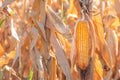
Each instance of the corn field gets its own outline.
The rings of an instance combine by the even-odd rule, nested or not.
[[[120,0],[0,0],[0,80],[120,80]]]

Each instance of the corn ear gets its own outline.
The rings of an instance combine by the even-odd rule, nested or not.
[[[87,21],[80,21],[77,23],[76,32],[76,45],[77,59],[77,65],[81,68],[79,69],[85,70],[86,68],[89,64],[90,56],[89,52],[90,46],[90,41],[89,43],[90,40],[89,31],[88,27],[89,29],[89,25]]]

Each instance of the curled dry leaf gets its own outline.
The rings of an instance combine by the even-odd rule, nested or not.
[[[38,72],[38,76],[36,77],[39,77],[35,79],[39,79],[44,80],[44,71],[42,62],[42,58],[37,48],[36,49],[36,45],[38,37],[38,30],[37,29],[33,27],[32,30],[32,35],[33,33],[32,37],[33,37],[32,41],[30,45],[30,58],[31,58],[34,69]]]
[[[70,32],[68,28],[67,26],[66,28],[66,26],[63,22],[55,13],[50,7],[51,6],[47,6],[47,11],[46,9],[47,16],[47,20],[48,20],[46,24],[47,24],[47,27],[54,31],[58,32],[64,35],[65,36],[70,34]]]
[[[13,37],[18,41],[20,41],[17,33],[14,27],[14,23],[12,18],[11,21],[11,32]]]
[[[112,58],[113,62],[112,67],[115,67],[116,63],[116,57],[118,54],[118,41],[117,36],[115,32],[116,31],[111,30],[107,30],[109,31],[106,33],[106,41],[109,47],[112,54],[112,56],[113,60]],[[108,54],[105,53],[104,55],[105,57],[105,61],[106,59],[109,64],[110,66],[110,56],[109,58]]]
[[[37,48],[35,47],[36,58],[34,59],[37,59],[36,62],[35,62],[38,68],[38,79],[43,80],[44,80],[44,76],[45,78],[44,73],[44,69],[42,61],[42,57],[39,52]]]
[[[50,38],[51,44],[55,50],[55,53],[58,63],[60,66],[62,70],[66,77],[66,80],[72,80],[71,72],[70,71],[70,67],[67,59],[64,51],[62,48],[60,43],[56,37],[55,33],[51,32],[51,37]]]
[[[62,35],[58,33],[56,33],[59,40],[62,45],[63,48],[65,52],[68,59],[70,59],[70,55],[71,45],[67,38],[66,38]]]

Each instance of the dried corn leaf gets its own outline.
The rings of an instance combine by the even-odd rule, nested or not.
[[[38,29],[40,37],[42,47],[41,45],[40,50],[40,52],[42,56],[46,59],[48,59],[49,56],[48,51],[48,46],[46,40],[47,42],[46,38],[45,29],[45,21],[46,17],[45,8],[45,1],[41,0],[35,0],[32,8],[32,15],[31,15],[33,23],[34,23],[34,27]]]
[[[14,69],[6,65],[4,68],[8,71],[11,71],[12,75],[13,75],[19,80],[20,80],[19,76],[17,74]]]
[[[69,14],[73,14],[77,16],[78,14],[78,12],[74,4],[74,1],[76,0],[70,0],[70,6],[67,12],[68,16]]]
[[[0,58],[4,53],[4,49],[0,43]]]
[[[120,22],[118,17],[116,15],[115,20],[110,26],[110,28],[116,30],[117,26],[120,26]]]
[[[53,0],[51,6],[54,11],[57,12],[62,9],[62,0],[57,0],[55,1]]]
[[[95,69],[95,74],[94,72],[95,76],[95,80],[102,80],[103,78],[103,70],[102,65],[97,54],[95,54],[95,63],[94,61]],[[97,75],[97,79],[96,77]]]
[[[48,60],[49,58],[49,54],[48,47],[49,47],[46,41],[41,37],[40,38],[41,41],[40,52],[43,58]]]
[[[71,45],[69,41],[62,35],[58,33],[57,32],[57,36],[60,42],[61,43],[64,50],[68,59],[70,59],[70,55]]]
[[[32,8],[32,13],[33,13],[32,17],[34,17],[34,19],[39,21],[44,24],[42,25],[45,25],[45,20],[46,16],[45,9],[45,1],[43,0],[34,0],[34,2]]]
[[[13,51],[12,51],[6,55],[1,57],[0,60],[0,67],[1,67],[9,63],[10,60],[14,59],[14,58],[16,54],[16,50],[15,50]]]
[[[43,80],[44,78],[44,71],[42,61],[42,57],[39,52],[37,48],[36,49],[36,45],[38,37],[38,30],[37,29],[33,27],[32,30],[33,34],[32,32],[33,35],[31,36],[33,37],[32,41],[30,45],[30,58],[31,58],[34,69],[38,72],[38,77],[37,75],[38,78],[36,79],[42,79]]]
[[[119,10],[120,4],[120,0],[114,0],[115,4],[114,3],[114,7],[118,15],[120,12],[120,8]]]
[[[93,22],[95,26],[95,30],[97,35],[98,42],[99,44],[98,45],[100,46],[100,50],[104,49],[103,48],[105,38],[104,40],[104,31],[103,26],[102,19],[100,15],[101,14],[93,16]]]
[[[2,3],[2,8],[8,7],[6,6],[14,2],[15,1],[17,0],[4,0],[3,5]]]
[[[13,59],[14,58],[16,54],[16,50],[13,51],[11,51],[8,55],[7,53],[7,57],[10,59]]]
[[[105,80],[110,80],[111,79],[112,69],[113,69],[113,65],[112,64],[113,64],[113,58],[112,58],[112,54],[110,50],[109,46],[105,40],[105,47],[107,50],[109,55],[109,58],[110,58],[110,65],[109,65],[109,63],[106,61],[107,64],[107,67],[109,67],[109,70],[106,75],[106,73],[104,78]],[[103,58],[105,58],[103,57]],[[104,59],[105,60],[105,59]],[[110,67],[109,66],[110,66]]]
[[[42,22],[35,20],[33,16],[31,16],[32,18],[32,20],[34,23],[35,28],[38,29],[39,33],[41,36],[42,37],[46,40],[45,28]]]
[[[113,60],[112,58],[113,62],[112,66],[114,67],[116,63],[116,57],[118,54],[118,41],[117,36],[115,32],[116,31],[111,30],[108,30],[107,34],[106,32],[106,40],[112,54],[112,56]],[[105,59],[105,61],[106,59],[109,64],[110,65],[111,64],[110,59],[110,58],[109,54],[105,53],[104,55]]]
[[[77,23],[76,30],[75,36],[76,34],[75,39],[76,37],[76,48],[77,56],[76,54],[77,58],[77,63],[80,68],[80,69],[85,70],[88,65],[89,65],[90,55],[90,38],[89,29],[89,25],[87,21],[80,21]]]
[[[19,42],[17,46],[16,53],[16,54],[13,61],[12,66],[13,67],[18,57],[20,57],[21,49],[21,43]]]
[[[17,33],[14,27],[14,23],[12,18],[11,21],[11,32],[13,37],[18,41],[20,41]]]
[[[37,21],[36,22],[38,26],[39,26],[40,30],[38,28],[39,32],[41,32],[42,33],[45,40],[46,40],[46,36],[44,26],[41,22]]]
[[[36,27],[38,30],[40,35],[44,37],[45,41],[46,40],[45,29],[44,30],[45,26],[44,28],[45,24],[46,15],[45,10],[45,1],[39,0],[35,0],[33,4],[31,16],[33,23],[31,22],[35,28]]]
[[[44,80],[44,76],[45,78],[44,73],[44,68],[42,62],[42,57],[39,52],[37,48],[35,46],[35,54],[36,58],[35,56],[36,61],[37,62],[35,62],[38,68],[38,79],[43,80]]]
[[[56,68],[57,64],[56,66],[57,62],[57,60],[55,55],[53,51],[51,49],[50,52],[50,56],[52,57],[51,64],[50,76],[50,80],[56,80],[56,70],[57,66]]]
[[[62,34],[64,34],[64,36],[70,34],[70,32],[68,28],[67,26],[66,28],[66,26],[62,21],[55,13],[48,5],[46,12],[47,14],[47,20],[48,20],[46,24],[48,28],[49,28],[54,31],[56,31]]]
[[[114,8],[108,3],[107,7],[105,7],[104,14],[104,16],[111,15],[116,15],[116,12]]]
[[[92,43],[91,44],[92,49],[91,50],[91,57],[92,57],[96,48],[98,48],[97,41],[96,37],[97,39],[97,35],[95,31],[95,27],[93,21],[90,16],[86,15],[86,17],[84,18],[86,18],[88,22],[90,27],[89,28],[89,33],[91,37],[91,39],[90,39]]]
[[[81,13],[80,12],[81,8],[78,0],[70,0],[70,6],[67,12],[68,16],[73,15],[76,15],[77,17],[81,17]],[[71,17],[72,17],[73,16],[71,16]]]
[[[104,22],[105,27],[108,27],[115,30],[118,28],[116,27],[120,25],[119,18],[117,16],[113,15],[108,15],[106,16],[105,16],[103,20]]]
[[[62,70],[66,77],[66,80],[72,80],[71,71],[70,73],[70,68],[69,64],[65,55],[65,53],[61,46],[61,45],[56,37],[55,33],[52,32],[51,35],[51,39],[50,37],[51,44],[53,47],[54,49],[55,47],[55,53],[58,63],[60,66]]]
[[[31,60],[30,59],[24,71],[23,72],[23,77],[26,78],[30,75],[29,74],[32,64]]]

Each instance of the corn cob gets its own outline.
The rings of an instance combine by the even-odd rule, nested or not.
[[[76,45],[77,59],[77,65],[78,65],[80,69],[85,70],[89,64],[90,56],[89,52],[90,48],[90,41],[89,43],[90,40],[89,31],[88,27],[89,29],[89,25],[87,21],[79,21],[76,28]]]

